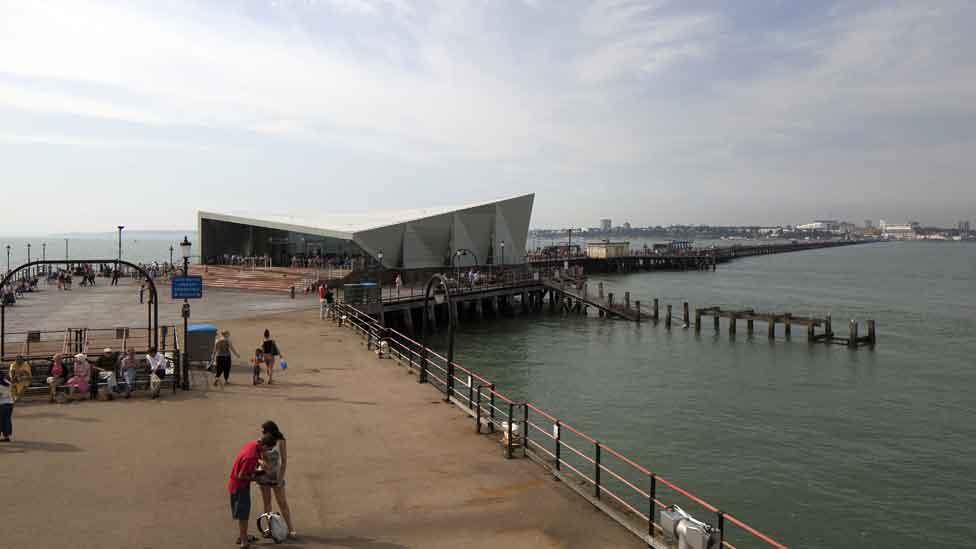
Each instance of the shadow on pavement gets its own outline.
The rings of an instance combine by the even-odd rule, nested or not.
[[[281,547],[292,545],[298,546],[309,545],[355,549],[409,549],[408,546],[393,543],[377,541],[372,539],[352,536],[340,537],[333,537],[311,536],[302,534],[297,540],[281,544]]]
[[[19,441],[15,440],[8,443],[3,443],[0,447],[0,451],[5,451],[11,453],[24,453],[28,451],[37,451],[61,453],[68,453],[85,452],[82,448],[73,444],[54,442],[32,441]]]

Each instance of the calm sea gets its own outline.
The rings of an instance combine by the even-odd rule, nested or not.
[[[804,330],[794,328],[793,341],[768,342],[762,323],[751,340],[741,322],[735,341],[730,341],[725,322],[717,336],[709,323],[699,336],[677,323],[670,333],[660,326],[545,314],[497,321],[463,322],[457,337],[457,361],[483,373],[508,394],[533,401],[722,508],[795,547],[972,546],[976,535],[976,330],[976,245],[961,243],[888,243],[744,259],[720,266],[718,272],[649,273],[600,277],[621,296],[625,289],[648,304],[655,297],[679,310],[683,300],[695,307],[716,306],[834,316],[836,332],[846,336],[848,318],[877,320],[879,343],[875,350],[806,344]]]
[[[15,268],[27,260],[29,243],[31,260],[39,260],[43,257],[50,260],[77,259],[86,258],[113,259],[118,256],[118,237],[114,235],[84,236],[70,236],[65,237],[51,236],[27,237],[0,237],[0,271],[7,268],[7,246],[10,246],[10,267]],[[179,243],[185,235],[193,242],[197,241],[195,232],[180,233],[172,232],[145,232],[132,234],[123,232],[122,247],[123,259],[138,263],[146,263],[154,261],[166,262],[170,260],[170,247],[174,248],[172,256],[177,263],[181,261]]]

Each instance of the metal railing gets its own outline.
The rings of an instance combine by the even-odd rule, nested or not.
[[[782,548],[786,546],[665,477],[637,463],[603,442],[598,440],[549,412],[529,402],[517,402],[505,395],[487,378],[456,363],[448,363],[445,357],[397,331],[383,326],[375,319],[352,306],[337,303],[329,317],[340,326],[347,325],[366,339],[367,349],[385,352],[418,375],[418,382],[431,384],[443,394],[445,401],[453,403],[475,420],[475,433],[501,433],[506,456],[512,459],[517,451],[551,468],[553,475],[566,481],[568,486],[650,545],[660,544],[661,527],[658,521],[659,511],[678,502],[698,519],[713,517],[712,525],[719,533],[719,546],[731,549],[749,546]],[[730,533],[742,538],[738,546],[729,541]]]

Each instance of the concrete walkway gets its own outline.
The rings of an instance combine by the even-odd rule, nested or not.
[[[474,435],[472,421],[390,360],[377,360],[350,330],[319,321],[314,311],[221,322],[234,333],[235,344],[242,354],[254,349],[264,328],[272,330],[291,366],[275,385],[252,387],[247,370],[235,364],[231,385],[224,390],[195,391],[152,401],[145,398],[55,405],[38,402],[20,403],[15,410],[15,443],[0,446],[0,515],[4,517],[3,545],[11,547],[208,547],[231,547],[236,534],[230,518],[226,486],[230,465],[241,444],[258,436],[261,421],[275,419],[289,439],[288,493],[301,540],[281,545],[338,548],[572,548],[643,547],[639,541],[526,459],[504,460],[501,446],[491,437]],[[252,518],[260,508],[259,490],[254,488]]]

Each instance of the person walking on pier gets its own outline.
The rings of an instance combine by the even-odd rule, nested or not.
[[[324,320],[326,315],[327,306],[326,297],[328,290],[326,283],[321,282],[318,287],[317,293],[319,298],[320,306],[320,320]]]
[[[267,328],[264,332],[264,340],[262,343],[262,349],[264,356],[269,385],[273,383],[273,370],[275,365],[275,361],[280,355],[280,351],[274,339],[271,338],[270,332]]]
[[[265,474],[266,470],[258,468],[262,460],[262,453],[275,447],[277,441],[271,434],[263,436],[258,440],[247,443],[241,448],[232,465],[228,487],[232,519],[238,521],[238,536],[237,541],[240,547],[246,549],[256,538],[248,535],[248,526],[251,506],[250,489],[250,483]]]
[[[229,382],[229,375],[232,361],[231,354],[239,358],[240,356],[230,339],[230,332],[224,329],[220,334],[215,344],[214,355],[215,373],[214,386],[219,386],[219,377],[223,376],[225,385]]]

